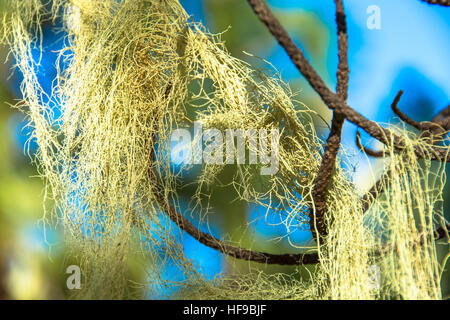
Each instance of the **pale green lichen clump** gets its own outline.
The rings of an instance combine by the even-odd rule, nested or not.
[[[313,112],[296,101],[288,86],[275,76],[268,76],[230,55],[218,37],[207,33],[201,25],[191,20],[177,0],[107,0],[56,0],[44,6],[39,0],[7,0],[3,21],[3,40],[10,46],[18,68],[25,77],[22,84],[23,100],[19,105],[28,115],[39,150],[35,159],[45,184],[45,196],[54,200],[55,206],[51,211],[63,227],[69,260],[81,266],[84,273],[83,288],[76,294],[77,298],[120,298],[132,296],[128,282],[128,265],[132,256],[141,256],[149,281],[138,286],[153,297],[166,298],[174,284],[184,289],[181,297],[214,298],[297,299],[440,298],[440,267],[437,262],[434,241],[427,239],[422,246],[413,245],[421,235],[432,230],[433,223],[440,215],[436,207],[444,182],[443,165],[435,170],[427,159],[419,166],[413,149],[426,143],[407,138],[403,129],[407,148],[400,154],[392,152],[388,166],[393,174],[392,182],[365,216],[358,195],[343,169],[336,170],[327,201],[331,223],[330,234],[323,246],[310,249],[318,251],[321,261],[311,272],[309,279],[279,274],[271,276],[257,271],[244,275],[227,275],[208,281],[194,263],[183,254],[181,231],[172,225],[157,203],[156,192],[160,191],[179,208],[177,194],[178,178],[170,168],[166,147],[173,129],[189,125],[193,120],[187,111],[195,109],[195,117],[205,128],[232,129],[280,129],[279,170],[276,175],[260,178],[258,165],[239,165],[233,180],[239,199],[266,206],[268,214],[275,214],[271,202],[277,200],[277,208],[290,207],[284,222],[291,227],[294,220],[299,228],[305,225],[307,208],[312,205],[312,186],[319,167],[323,142],[317,137],[311,116]],[[39,61],[34,60],[30,50],[40,46],[42,21],[63,20],[66,47],[59,54],[69,67],[59,71],[51,99],[61,106],[62,116],[56,120],[37,80]],[[203,165],[198,181],[195,209],[206,214],[209,209],[201,200],[223,166]],[[163,275],[168,263],[174,264],[189,281],[173,283]],[[374,285],[369,272],[373,266],[379,267],[381,275],[380,286]],[[378,246],[385,250],[381,256],[373,253]],[[155,177],[159,177],[161,188],[155,187]]]

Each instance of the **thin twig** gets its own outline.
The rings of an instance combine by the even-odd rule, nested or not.
[[[383,151],[376,151],[366,147],[363,145],[362,144],[361,140],[360,133],[361,132],[357,131],[355,141],[358,148],[363,152],[369,156],[376,158],[384,158],[386,155],[387,154]]]
[[[410,118],[405,114],[398,108],[398,103],[404,91],[400,90],[395,98],[393,103],[392,103],[391,107],[394,113],[403,121],[419,130],[422,130],[422,125],[421,123]]]
[[[398,108],[398,103],[404,91],[400,90],[391,106],[394,113],[398,115],[401,120],[408,124],[425,133],[429,136],[436,136],[438,137],[444,135],[446,130],[447,132],[450,128],[450,106],[444,109],[433,118],[431,122],[425,121],[418,122],[410,118],[405,114]],[[439,142],[439,139],[435,140]]]
[[[448,133],[450,129],[450,106],[446,106],[448,107],[441,111],[429,122],[425,121],[421,122],[421,137],[429,139],[431,143],[436,145],[443,140]]]

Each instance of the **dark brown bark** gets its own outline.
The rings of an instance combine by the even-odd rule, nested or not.
[[[166,214],[179,228],[187,233],[201,243],[226,255],[239,259],[268,264],[289,265],[311,264],[315,264],[319,262],[318,254],[314,253],[294,254],[274,254],[255,251],[238,247],[227,244],[207,233],[201,231],[197,228],[185,217],[176,210],[162,194],[163,194],[160,189],[156,194],[157,202],[161,208]]]
[[[347,58],[347,52],[348,42],[344,9],[342,0],[336,0],[336,21],[338,28],[339,62],[337,74],[337,95],[331,91],[305,57],[302,52],[294,43],[285,30],[274,16],[263,0],[247,0],[258,17],[266,26],[285,50],[294,64],[326,104],[333,112],[332,126],[330,132],[322,159],[321,168],[315,182],[313,193],[316,204],[314,211],[316,219],[310,214],[313,234],[326,236],[327,232],[322,213],[326,210],[326,193],[334,168],[340,145],[342,126],[346,119],[355,124],[373,137],[385,144],[389,144],[393,141],[396,148],[400,149],[404,146],[401,138],[394,135],[388,130],[369,120],[346,104],[349,73]],[[151,152],[149,170],[153,191],[158,205],[177,226],[201,243],[222,253],[235,258],[262,263],[286,265],[310,264],[319,263],[318,253],[280,254],[275,254],[254,251],[230,245],[198,229],[171,204],[168,197],[160,187],[156,173],[151,167],[154,160],[154,137],[151,137]],[[390,173],[388,170],[362,199],[364,212],[368,210],[371,204],[382,191],[383,186],[390,182]],[[432,159],[450,161],[446,151],[438,148],[431,148],[427,151],[432,152]],[[438,240],[448,235],[448,230],[440,226],[434,233],[434,238]],[[411,120],[396,107],[401,95],[401,91],[392,104],[393,110],[402,118]],[[448,113],[445,109],[436,118],[436,123],[447,123]],[[169,84],[165,92],[166,99],[170,93],[171,85]],[[421,150],[417,150],[418,156],[424,156]]]
[[[326,200],[329,185],[332,178],[336,163],[336,158],[340,147],[343,125],[346,117],[337,110],[333,110],[333,115],[330,133],[326,143],[324,152],[318,174],[314,182],[314,187],[312,192],[314,207],[310,209],[309,214],[310,228],[314,238],[317,242],[319,236],[325,237],[328,233],[328,228],[325,217],[327,207]],[[337,87],[336,91],[341,99],[346,100],[348,93],[349,74],[348,57],[348,37],[347,32],[346,17],[342,0],[335,0],[336,10],[336,19],[338,38],[338,54],[339,60],[337,74]]]
[[[448,7],[450,6],[450,0],[423,0],[421,1],[426,2],[430,4],[434,4]]]
[[[193,225],[189,220],[176,210],[176,209],[170,202],[168,195],[165,195],[164,190],[161,188],[160,179],[153,167],[155,160],[155,135],[153,134],[150,138],[149,142],[150,146],[150,153],[148,175],[152,182],[151,186],[158,205],[165,214],[180,228],[199,242],[226,255],[239,259],[261,263],[271,264],[286,265],[315,264],[319,262],[318,253],[282,254],[273,254],[264,252],[260,252],[242,248],[228,244],[218,239],[207,233],[203,232]],[[173,85],[169,83],[164,92],[165,99],[168,99]]]
[[[429,137],[434,144],[440,142],[442,137],[445,136],[450,128],[445,126],[450,122],[450,106],[449,106],[441,111],[433,118],[431,122],[415,122],[399,110],[397,106],[403,92],[401,90],[395,98],[391,106],[395,113],[404,121],[412,125],[422,131],[422,137]],[[390,171],[386,171],[382,176],[362,199],[363,203],[363,212],[366,212],[370,206],[382,192],[384,187],[389,181],[391,176]],[[375,157],[383,157],[387,155],[382,151],[374,151],[363,146],[362,145],[360,139],[360,133],[357,131],[356,139],[356,143],[359,148],[370,156]]]
[[[293,63],[329,108],[336,111],[340,114],[344,115],[346,119],[365,131],[374,138],[387,145],[393,144],[398,149],[403,149],[405,146],[401,138],[397,136],[387,129],[382,127],[377,123],[366,118],[348,105],[344,99],[331,91],[306,58],[301,50],[295,44],[286,31],[275,17],[266,4],[264,0],[247,0],[257,16],[265,25],[278,42],[284,49]],[[450,162],[450,157],[444,149],[436,147],[430,147],[425,152],[418,148],[416,152],[419,157],[431,157],[432,160],[438,160]]]
[[[383,151],[376,151],[371,149],[364,146],[363,145],[361,141],[360,133],[361,132],[357,131],[356,136],[356,140],[355,142],[358,148],[362,151],[369,156],[376,158],[382,158],[386,156],[385,152]]]
[[[422,126],[421,123],[414,120],[410,118],[405,114],[398,108],[398,104],[403,92],[404,91],[400,90],[395,98],[393,103],[392,103],[391,107],[394,113],[399,116],[400,119],[406,123],[414,127],[419,130],[422,130]]]

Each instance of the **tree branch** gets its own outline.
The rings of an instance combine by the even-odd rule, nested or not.
[[[431,122],[417,122],[412,120],[400,111],[397,106],[400,99],[403,93],[400,89],[391,106],[392,110],[404,121],[420,130],[425,134],[433,138],[435,143],[439,142],[439,139],[435,139],[433,137],[444,135],[449,128],[447,127],[450,120],[450,106],[449,106],[441,111],[433,118]],[[363,202],[363,212],[366,212],[382,191],[382,188],[389,182],[391,175],[390,171],[386,171],[383,175],[361,199]],[[360,133],[357,131],[356,138],[357,147],[370,156],[379,158],[385,156],[384,151],[374,151],[363,146],[360,139]],[[415,123],[410,123],[407,121],[412,121]]]
[[[150,148],[150,153],[148,174],[151,182],[153,182],[150,187],[152,188],[158,205],[165,214],[180,228],[199,242],[226,255],[239,259],[268,264],[290,265],[311,264],[315,264],[319,262],[318,253],[284,254],[274,254],[249,250],[227,244],[207,233],[203,232],[197,228],[173,206],[165,195],[160,185],[157,173],[152,166],[155,161],[155,153],[156,137],[153,133],[149,140]],[[169,82],[164,91],[164,98],[168,100],[173,85]]]
[[[448,105],[448,106],[437,114],[432,120],[432,122],[439,123],[445,120],[450,118],[450,105]],[[448,127],[447,129],[449,129]]]
[[[389,183],[391,176],[391,171],[387,169],[380,178],[371,188],[361,199],[361,200],[363,204],[363,212],[366,212],[375,201],[381,193],[383,189],[383,187]]]
[[[285,49],[292,61],[329,108],[333,110],[334,117],[330,134],[324,154],[322,164],[327,170],[325,182],[317,184],[327,186],[329,177],[334,166],[336,155],[339,149],[342,125],[345,118],[364,130],[373,137],[386,144],[393,138],[397,147],[401,147],[401,140],[386,129],[381,127],[377,123],[367,119],[346,104],[348,81],[347,47],[348,45],[342,0],[336,0],[336,19],[338,26],[339,50],[339,58],[337,94],[333,93],[309,63],[301,51],[294,43],[285,30],[271,12],[263,0],[247,0],[260,20],[264,23],[280,44]],[[222,253],[235,258],[262,263],[286,265],[314,264],[319,262],[318,253],[288,254],[275,254],[260,252],[229,245],[207,233],[203,232],[197,228],[172,205],[157,182],[157,176],[153,169],[149,171],[152,181],[155,181],[154,194],[158,205],[169,218],[181,229],[201,243]],[[380,192],[382,187],[389,179],[388,171],[361,200],[369,204],[369,198],[373,198]],[[437,159],[444,159],[448,161],[447,155],[440,149],[436,149],[433,157]],[[150,160],[154,162],[154,140]],[[166,97],[170,91],[169,86],[165,93]],[[442,233],[438,228],[437,233],[439,237]]]
[[[425,131],[429,131],[431,135],[444,136],[450,129],[450,105],[449,105],[435,116],[431,121],[432,122],[423,122],[422,125],[422,130]]]
[[[337,93],[344,101],[347,100],[348,95],[349,75],[350,71],[348,61],[348,37],[347,30],[346,17],[343,2],[343,0],[335,0],[336,10],[336,21],[338,37],[338,58],[339,58],[337,74]]]
[[[357,131],[355,141],[357,146],[361,151],[370,156],[376,158],[382,158],[386,156],[385,152],[383,151],[376,151],[366,147],[362,145],[359,131]]]
[[[249,4],[260,21],[264,23],[270,32],[284,49],[293,63],[315,91],[319,94],[323,101],[328,105],[328,101],[335,100],[335,94],[331,91],[306,58],[303,53],[295,44],[287,32],[273,14],[267,5],[264,0],[248,0]]]
[[[420,0],[429,4],[434,4],[443,6],[448,7],[450,6],[450,0]]]
[[[349,106],[337,104],[337,110],[340,110],[346,117],[346,119],[365,131],[371,136],[386,145],[391,145],[392,142],[396,150],[401,150],[405,148],[405,144],[401,137],[394,134],[389,130],[380,126],[378,123],[367,119]],[[420,158],[428,158],[439,161],[450,162],[449,148],[425,146],[421,149],[417,148],[415,150],[416,155]]]
[[[309,218],[310,228],[314,238],[317,242],[319,236],[325,237],[328,233],[325,219],[325,212],[327,207],[326,200],[326,196],[330,181],[335,168],[336,159],[340,146],[343,125],[346,117],[338,111],[334,110],[330,133],[326,143],[324,152],[318,174],[314,182],[314,187],[312,193],[314,207],[309,209]],[[348,57],[348,37],[347,32],[346,17],[343,4],[343,0],[335,0],[336,10],[336,19],[338,38],[338,54],[339,60],[337,74],[337,93],[344,101],[347,99],[348,91],[349,74]]]
[[[314,253],[292,254],[273,254],[264,252],[260,252],[229,245],[207,233],[201,231],[197,228],[186,218],[176,210],[174,206],[169,203],[169,201],[162,196],[162,190],[158,190],[155,193],[156,199],[158,204],[167,216],[180,228],[199,242],[226,255],[239,259],[268,264],[289,265],[311,264],[315,264],[319,262],[318,254]]]
[[[391,107],[393,111],[401,120],[419,130],[422,130],[422,124],[410,118],[405,114],[398,108],[398,103],[404,91],[400,90],[395,98],[393,103],[392,103]]]
[[[344,115],[346,119],[359,127],[378,140],[387,145],[393,142],[396,149],[401,149],[405,147],[404,143],[401,138],[395,135],[389,130],[380,126],[379,124],[366,118],[348,105],[340,96],[332,92],[305,57],[303,53],[295,44],[286,31],[275,17],[266,4],[264,0],[248,0],[248,2],[260,21],[264,23],[268,29],[278,42],[285,50],[291,60],[312,87],[319,95],[323,101],[329,108],[338,112]],[[432,160],[437,160],[450,162],[450,157],[447,151],[442,148],[434,147],[428,147],[425,152],[419,148],[415,150],[419,157],[431,157]]]

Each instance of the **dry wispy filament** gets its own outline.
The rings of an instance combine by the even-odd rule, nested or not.
[[[414,151],[420,144],[405,137],[406,147],[402,154],[392,152],[389,166],[395,178],[369,212],[369,218],[364,214],[355,189],[342,169],[335,172],[327,201],[331,228],[326,243],[317,250],[321,260],[307,281],[292,276],[251,273],[240,278],[208,280],[183,253],[183,245],[178,236],[181,231],[170,224],[160,205],[161,193],[177,207],[177,177],[171,169],[164,145],[173,129],[191,124],[187,111],[194,109],[203,126],[221,129],[280,129],[280,168],[277,174],[261,181],[254,166],[238,166],[234,182],[240,199],[265,206],[269,215],[274,211],[270,204],[275,202],[289,208],[285,223],[290,225],[295,220],[300,228],[307,221],[306,208],[311,207],[313,182],[319,168],[323,142],[316,135],[311,117],[312,111],[297,103],[288,86],[275,76],[269,76],[230,56],[218,37],[207,33],[202,25],[192,22],[177,0],[107,0],[55,0],[51,6],[38,0],[7,0],[7,9],[3,16],[3,38],[10,46],[18,68],[24,76],[22,86],[24,109],[34,129],[33,136],[39,146],[36,161],[50,197],[56,202],[53,213],[64,228],[68,256],[81,265],[86,276],[77,298],[121,298],[129,294],[127,267],[130,256],[140,252],[146,259],[149,283],[144,286],[155,296],[167,296],[174,284],[163,276],[167,264],[172,263],[190,280],[176,284],[185,289],[186,297],[215,298],[357,298],[368,299],[380,297],[423,298],[440,298],[440,270],[435,258],[435,242],[426,240],[422,246],[412,245],[424,232],[431,232],[436,213],[437,192],[442,189],[443,181],[430,176],[442,177],[442,166],[429,171],[420,169]],[[60,52],[60,59],[66,59],[68,67],[59,71],[52,99],[58,102],[62,111],[60,120],[53,117],[37,79],[38,61],[34,60],[31,51],[41,41],[40,20],[63,19],[66,47]],[[198,181],[198,202],[221,168],[205,165]],[[380,270],[380,284],[373,286],[369,271],[374,266]],[[386,251],[382,256],[372,253],[379,247]],[[209,209],[200,205],[196,208],[206,213]],[[431,169],[430,161],[425,159],[423,165]]]

